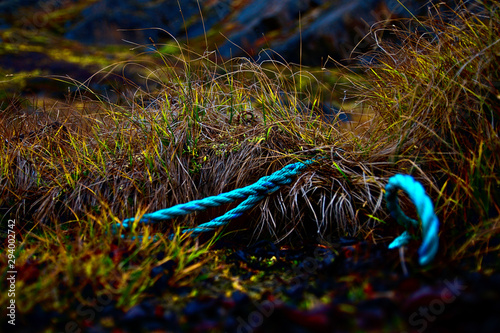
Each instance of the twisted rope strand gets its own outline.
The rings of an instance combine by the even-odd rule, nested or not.
[[[202,232],[210,231],[219,227],[225,225],[230,221],[239,217],[246,211],[252,208],[260,201],[265,198],[265,195],[252,195],[238,205],[238,206],[222,215],[208,222],[201,224],[195,228],[185,230],[182,232],[192,232],[194,236]]]
[[[307,161],[290,164],[268,176],[262,177],[255,183],[248,186],[220,194],[216,196],[212,196],[182,204],[179,204],[172,207],[143,215],[139,223],[149,224],[189,214],[196,211],[201,211],[211,207],[216,207],[227,204],[239,199],[246,199],[236,207],[222,216],[201,225],[196,228],[186,230],[184,232],[191,231],[196,234],[202,232],[227,224],[230,220],[240,216],[245,211],[254,207],[257,202],[261,200],[266,196],[278,190],[280,186],[290,184],[293,177],[297,175],[308,166],[317,160],[313,159]],[[128,218],[115,225],[115,228],[123,227],[128,229],[131,223],[135,222],[135,218]]]

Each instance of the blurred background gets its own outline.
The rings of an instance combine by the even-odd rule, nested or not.
[[[214,50],[213,56],[223,60],[235,57],[249,57],[261,62],[271,58],[307,66],[326,68],[358,61],[370,61],[360,55],[374,48],[376,34],[385,39],[383,25],[389,19],[403,19],[426,14],[447,1],[402,0],[187,0],[2,0],[0,6],[0,101],[11,100],[14,95],[62,98],[75,89],[74,82],[83,83],[100,95],[110,95],[126,82],[141,85],[141,69],[130,64],[150,53],[153,66],[162,64],[160,55],[185,56],[181,48],[187,48],[200,55]]]

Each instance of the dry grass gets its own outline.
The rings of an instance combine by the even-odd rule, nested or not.
[[[0,119],[0,205],[3,219],[16,218],[19,238],[18,265],[49,266],[50,271],[40,269],[48,282],[64,279],[66,287],[80,295],[79,287],[89,283],[96,290],[116,289],[122,306],[134,304],[151,281],[147,272],[167,260],[177,260],[175,284],[199,266],[210,244],[192,248],[193,243],[158,241],[118,241],[109,231],[110,224],[122,219],[245,186],[291,162],[321,156],[326,157],[299,176],[293,184],[269,197],[232,228],[246,230],[237,237],[273,237],[276,241],[298,237],[316,239],[317,235],[356,236],[376,241],[387,231],[380,222],[389,221],[383,200],[383,189],[388,178],[396,173],[410,173],[423,182],[436,205],[436,211],[442,223],[442,250],[448,259],[461,259],[471,254],[480,262],[483,254],[498,250],[493,237],[498,234],[499,158],[499,93],[500,17],[498,5],[491,4],[478,15],[466,9],[436,15],[429,20],[408,22],[404,28],[390,28],[399,38],[397,44],[380,41],[372,64],[366,64],[364,79],[351,82],[360,97],[355,111],[371,115],[371,120],[347,124],[325,121],[316,105],[319,96],[298,91],[310,74],[284,63],[267,63],[263,67],[242,58],[220,63],[210,54],[197,56],[184,49],[179,57],[162,56],[165,65],[147,73],[152,91],[136,90],[120,104],[84,98],[72,103],[35,104],[33,109],[14,103],[3,110]],[[207,221],[225,212],[229,207],[222,207],[143,230],[147,235],[159,231],[163,234]],[[62,295],[41,294],[31,302],[21,303],[26,311],[37,302],[51,300],[55,304]],[[45,287],[27,280],[22,290],[33,294]],[[114,250],[134,254],[128,259],[109,257]],[[158,263],[152,259],[161,251],[167,253]],[[378,36],[387,30],[374,28],[373,33]]]
[[[56,224],[68,219],[77,219],[90,211],[98,211],[103,201],[122,218],[134,215],[137,208],[152,211],[247,185],[289,163],[321,154],[331,155],[338,165],[326,163],[320,172],[306,174],[284,200],[273,198],[263,206],[264,214],[256,218],[278,237],[296,228],[298,224],[308,224],[313,216],[323,231],[332,226],[343,234],[359,232],[355,208],[347,175],[357,176],[360,170],[350,170],[350,165],[356,160],[352,133],[337,124],[323,121],[321,115],[305,108],[304,101],[293,89],[299,75],[284,64],[274,64],[267,69],[243,59],[237,59],[218,65],[205,57],[191,62],[184,61],[184,68],[180,71],[165,58],[166,68],[152,72],[149,79],[163,82],[161,92],[155,95],[138,90],[125,106],[96,101],[83,102],[80,108],[66,106],[67,112],[50,115],[57,106],[31,114],[24,111],[4,110],[4,148],[8,153],[3,157],[4,181],[14,187],[4,198],[17,217],[37,223]],[[369,193],[359,195],[360,203],[370,202],[372,214],[379,207],[381,184]],[[203,213],[189,219],[202,223],[205,218]],[[344,174],[340,181],[333,178],[332,174],[339,174]],[[315,202],[309,192],[313,192],[321,204]],[[250,221],[249,228],[258,221]],[[360,184],[368,181],[361,178]],[[371,197],[375,191],[377,199]],[[340,164],[346,164],[343,171]],[[346,202],[350,207],[338,202]]]
[[[456,10],[440,8],[432,18],[426,21],[411,21],[409,30],[395,30],[399,43],[382,43],[376,55],[376,64],[368,66],[370,87],[363,87],[364,104],[373,112],[377,123],[372,131],[370,140],[386,142],[384,149],[390,150],[391,160],[407,173],[421,172],[427,179],[429,193],[435,198],[436,210],[442,222],[442,235],[450,241],[450,245],[442,248],[456,258],[465,255],[466,248],[451,244],[462,244],[466,238],[478,236],[474,230],[480,225],[488,227],[499,213],[499,176],[498,172],[500,144],[498,136],[498,122],[500,118],[499,98],[500,14],[498,5],[485,2],[486,11],[472,5]],[[475,240],[487,243],[491,234],[487,233]]]

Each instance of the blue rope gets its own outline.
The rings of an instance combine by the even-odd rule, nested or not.
[[[430,263],[437,253],[439,241],[438,233],[439,229],[439,222],[437,216],[435,215],[432,202],[425,192],[424,187],[411,176],[407,175],[397,174],[389,179],[386,189],[385,197],[388,209],[396,220],[407,229],[411,226],[418,227],[420,223],[406,216],[402,210],[398,202],[398,190],[401,189],[407,194],[415,206],[422,224],[422,233],[423,241],[419,251],[419,264],[426,265]],[[408,231],[406,231],[394,240],[389,246],[390,249],[400,247],[406,245],[413,238]]]
[[[149,224],[182,216],[211,207],[216,207],[227,204],[239,199],[245,199],[237,207],[210,221],[193,228],[183,230],[183,234],[190,232],[195,236],[203,232],[211,231],[226,224],[231,220],[241,216],[246,211],[252,208],[260,201],[268,195],[278,190],[280,186],[290,184],[293,177],[301,173],[304,169],[318,160],[313,159],[288,165],[268,176],[262,177],[254,184],[217,195],[198,200],[176,205],[172,207],[143,215],[137,223]],[[385,196],[388,208],[392,215],[399,223],[407,228],[412,225],[418,227],[418,222],[406,216],[399,206],[397,194],[398,189],[405,191],[415,205],[422,222],[423,242],[419,250],[419,260],[421,265],[425,265],[431,262],[437,252],[439,239],[438,234],[439,222],[434,212],[432,203],[421,184],[415,181],[411,176],[398,174],[390,178],[386,188]],[[406,245],[413,237],[406,231],[389,245],[390,249]],[[134,222],[136,218],[129,218],[112,226],[115,233],[119,227],[128,228]]]
[[[245,199],[235,208],[227,212],[223,215],[203,224],[191,229],[184,230],[183,233],[192,232],[192,236],[200,233],[210,231],[225,225],[231,220],[240,216],[246,211],[254,207],[260,201],[268,195],[278,190],[280,186],[290,184],[293,177],[299,174],[308,166],[316,161],[316,159],[306,161],[290,164],[268,176],[261,177],[256,183],[251,185],[214,196],[207,197],[200,200],[196,200],[183,204],[179,204],[172,207],[143,215],[139,223],[149,224],[189,214],[196,211],[201,211],[211,207],[216,207],[227,204],[239,199]],[[116,228],[122,227],[129,228],[131,223],[135,222],[135,218],[128,218],[113,226]]]

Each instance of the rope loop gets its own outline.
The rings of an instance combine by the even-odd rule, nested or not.
[[[406,216],[399,205],[398,196],[398,190],[401,189],[407,194],[415,206],[421,222],[423,242],[418,252],[420,265],[427,265],[432,261],[437,253],[439,242],[439,222],[437,217],[434,212],[432,201],[427,195],[422,185],[409,175],[397,174],[389,179],[386,189],[385,198],[387,203],[387,207],[393,217],[402,225],[407,229],[411,226],[418,227],[420,223]],[[390,249],[400,247],[406,245],[413,238],[408,231],[406,231],[394,240],[389,246]]]

